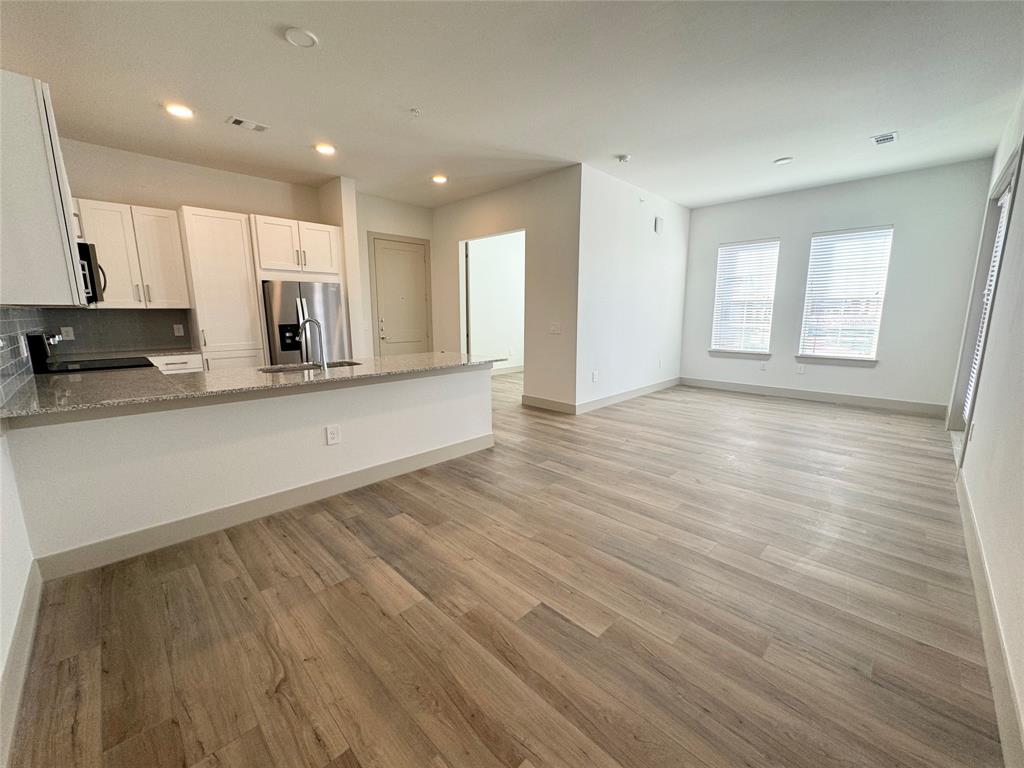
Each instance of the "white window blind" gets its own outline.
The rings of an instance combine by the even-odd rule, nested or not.
[[[812,237],[799,350],[799,355],[863,359],[874,359],[876,352],[893,232],[891,227],[819,234]]]
[[[963,410],[965,424],[969,418],[972,400],[975,393],[985,341],[993,296],[999,271],[1004,244],[1010,205],[1010,188],[1008,187],[998,202],[1000,211],[990,264],[983,293],[979,329],[968,378]]]
[[[713,350],[760,353],[769,351],[775,284],[780,241],[775,240],[722,245],[718,251],[716,283],[711,346]]]

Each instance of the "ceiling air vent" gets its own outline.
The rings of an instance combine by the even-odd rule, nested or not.
[[[227,119],[226,123],[255,132],[263,132],[269,129],[268,125],[258,123],[254,121],[236,116],[232,116]]]
[[[898,138],[898,132],[894,131],[875,135],[870,137],[870,139],[876,146],[880,146],[895,143]]]

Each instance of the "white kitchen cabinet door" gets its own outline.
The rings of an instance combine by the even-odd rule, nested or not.
[[[135,206],[131,206],[145,303],[148,308],[188,308],[190,305],[178,216],[176,211]]]
[[[263,349],[253,349],[251,350],[239,350],[228,352],[220,352],[204,353],[204,366],[206,371],[216,371],[230,369],[259,367],[263,365]]]
[[[85,304],[85,291],[72,229],[71,200],[48,89],[44,83],[24,75],[3,71],[0,75],[0,252],[0,305],[80,306]]]
[[[259,215],[254,215],[253,219],[255,223],[258,256],[261,269],[266,270],[301,271],[301,252],[299,223],[293,220]]]
[[[341,232],[340,227],[306,222],[298,222],[299,236],[302,255],[303,270],[309,272],[328,273],[334,275],[338,275],[341,258]]]
[[[263,343],[250,236],[248,215],[189,207],[180,209],[185,235],[185,250],[192,283],[193,305],[200,334],[199,342],[204,353],[241,350],[260,350]]]
[[[86,242],[94,244],[98,263],[102,269],[99,279],[103,288],[103,300],[95,305],[99,308],[145,308],[145,302],[132,216],[131,207],[123,204],[83,199],[77,199],[83,237]]]

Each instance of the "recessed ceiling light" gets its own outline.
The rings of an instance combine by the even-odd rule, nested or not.
[[[336,148],[332,145],[325,143],[319,143],[315,145],[315,150],[322,155],[331,156],[336,153]]]
[[[319,41],[316,35],[310,31],[305,29],[295,27],[291,27],[285,30],[284,35],[285,39],[292,45],[296,47],[309,49],[319,46]]]
[[[191,119],[194,115],[193,110],[183,104],[172,103],[165,105],[166,112],[175,117],[182,119]]]
[[[432,181],[436,184],[441,185],[447,183],[448,177],[442,174],[437,174],[432,177]]]
[[[777,165],[786,165],[792,163],[795,157],[789,156],[785,156],[774,159],[773,163]]]

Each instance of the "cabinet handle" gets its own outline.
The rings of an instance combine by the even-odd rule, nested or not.
[[[204,367],[206,371],[210,371],[209,360],[205,358],[204,358]]]
[[[201,334],[203,341],[203,347],[207,346],[207,341],[205,331],[204,329],[201,329]]]
[[[303,248],[302,253],[302,266],[308,266],[306,251]]]
[[[141,303],[142,300],[138,284],[133,284],[133,294],[134,300]]]
[[[301,259],[300,250],[296,248],[295,252],[296,260],[296,264],[301,266],[302,262]]]
[[[164,367],[187,365],[190,361],[177,361],[173,362],[169,362],[163,363]]]
[[[145,295],[147,303],[152,301],[151,294],[151,289],[150,284],[145,284]]]

